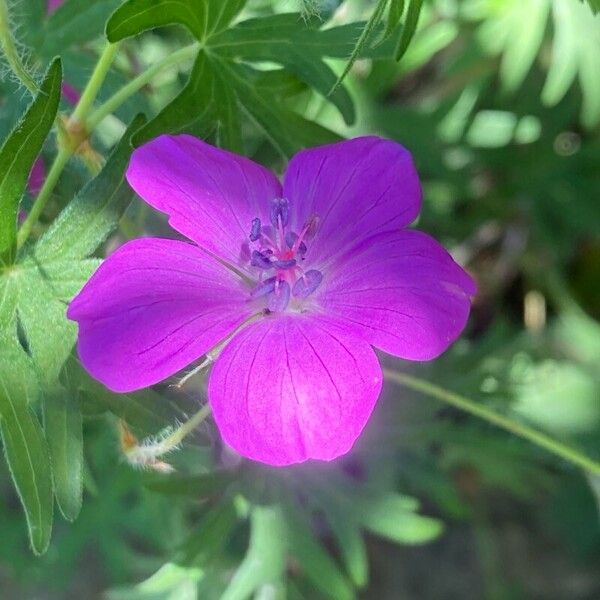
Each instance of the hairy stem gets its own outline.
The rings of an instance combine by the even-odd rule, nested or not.
[[[60,146],[46,179],[26,219],[20,229],[17,236],[17,248],[21,248],[26,241],[42,213],[65,167],[77,147],[67,143]],[[67,125],[84,122],[87,115],[107,74],[108,70],[118,48],[118,44],[107,44],[99,58],[95,68],[69,120]]]
[[[4,53],[7,62],[11,70],[23,85],[33,94],[39,93],[39,88],[32,76],[29,73],[20,56],[13,36],[10,27],[10,16],[6,0],[0,0],[0,46]]]
[[[592,474],[600,475],[600,463],[582,453],[576,449],[553,438],[543,433],[495,412],[484,406],[465,397],[447,390],[416,377],[407,374],[384,370],[384,375],[391,381],[416,391],[440,400],[462,411],[475,416],[535,444]]]

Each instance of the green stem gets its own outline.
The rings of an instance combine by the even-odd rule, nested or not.
[[[10,28],[10,20],[8,8],[6,0],[0,0],[0,46],[4,52],[7,62],[11,70],[26,88],[33,94],[39,93],[39,89],[35,81],[28,71],[20,57]]]
[[[152,80],[157,73],[166,68],[192,58],[196,55],[200,47],[200,43],[194,43],[167,56],[153,65],[133,79],[108,99],[90,115],[86,122],[86,128],[91,132],[105,118],[114,112],[119,107],[130,97]]]
[[[100,88],[105,79],[119,46],[118,42],[114,44],[107,44],[99,58],[92,74],[71,116],[71,120],[84,123],[93,104],[96,98]]]
[[[384,375],[394,382],[424,394],[438,399],[462,411],[469,413],[528,441],[576,465],[593,474],[600,475],[600,463],[581,453],[573,447],[564,444],[541,432],[499,414],[465,397],[447,390],[416,377],[402,373],[384,370]]]
[[[17,235],[17,249],[21,248],[28,238],[34,226],[41,215],[65,167],[76,148],[69,143],[60,146],[57,154],[41,189],[33,204],[32,208]],[[70,120],[80,122],[84,121],[108,72],[108,70],[118,48],[118,44],[108,44],[100,56],[95,68],[75,108]]]
[[[58,152],[34,203],[25,220],[18,231],[17,238],[17,248],[21,248],[29,236],[34,226],[38,220],[46,205],[58,180],[72,153],[70,149],[63,147]]]

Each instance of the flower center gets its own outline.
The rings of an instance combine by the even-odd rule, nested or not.
[[[318,215],[312,215],[298,234],[288,228],[290,208],[288,199],[282,198],[272,199],[269,215],[270,224],[263,224],[258,217],[252,220],[249,236],[250,244],[250,265],[258,270],[258,281],[251,293],[252,298],[265,297],[268,310],[275,312],[280,312],[286,309],[293,298],[301,300],[311,295],[319,286],[323,278],[322,272],[314,269],[305,270],[300,266],[308,250],[307,243],[314,237],[318,224]]]

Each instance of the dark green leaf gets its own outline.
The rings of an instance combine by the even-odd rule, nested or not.
[[[324,96],[338,108],[347,123],[352,123],[355,117],[354,106],[351,98],[345,88],[336,86],[336,75],[323,60],[323,56],[328,56],[327,44],[321,41],[321,33],[312,20],[303,20],[300,15],[293,13],[247,20],[228,30],[210,39],[210,50],[222,57],[235,58],[239,57],[251,61],[271,61],[281,65]]]
[[[58,506],[64,518],[73,522],[79,514],[82,502],[83,460],[83,443],[82,420],[81,412],[78,400],[74,393],[55,383],[52,389],[44,392],[44,427],[52,461],[55,495]]]
[[[416,31],[417,26],[421,10],[423,4],[423,0],[409,0],[409,3],[404,24],[395,52],[395,58],[398,62],[406,51]]]
[[[114,42],[160,26],[179,24],[187,27],[198,40],[204,41],[208,36],[225,28],[244,6],[246,0],[128,0],[113,13],[106,26],[106,34],[110,42]]]
[[[12,478],[25,512],[32,549],[37,554],[43,554],[47,549],[51,535],[53,516],[53,504],[52,473],[48,450],[40,424],[28,405],[36,399],[37,389],[32,366],[29,359],[23,351],[15,337],[9,337],[4,330],[0,336],[0,346],[2,350],[0,357],[0,427],[5,455]]]
[[[60,60],[56,59],[49,68],[38,95],[18,124],[0,149],[0,258],[10,263],[14,258],[14,251],[16,240],[17,216],[19,203],[23,194],[30,171],[52,126],[58,108],[61,86],[61,67]]]
[[[181,547],[177,556],[177,562],[184,565],[203,565],[212,558],[218,555],[219,550],[229,538],[239,519],[236,509],[230,499],[225,499],[207,512]]]

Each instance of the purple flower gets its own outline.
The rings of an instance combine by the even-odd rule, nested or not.
[[[404,229],[419,215],[422,189],[409,152],[399,144],[375,137],[365,137],[302,151],[291,160],[282,185],[269,171],[247,159],[213,147],[188,135],[162,136],[134,151],[127,173],[129,184],[150,205],[168,215],[172,227],[195,243],[149,238],[128,242],[106,260],[70,305],[67,317],[79,323],[79,355],[88,371],[112,390],[124,392],[152,385],[170,376],[206,354],[216,358],[208,383],[208,396],[217,425],[225,441],[243,456],[273,465],[285,465],[311,459],[331,460],[347,452],[364,428],[382,388],[382,372],[373,347],[408,360],[429,360],[439,355],[458,337],[467,320],[476,284],[437,242],[422,232]]]

